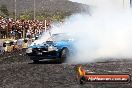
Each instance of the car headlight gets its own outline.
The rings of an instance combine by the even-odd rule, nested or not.
[[[57,47],[53,46],[49,46],[48,49],[48,51],[58,51]]]
[[[26,53],[32,53],[32,48],[28,48],[26,51]]]

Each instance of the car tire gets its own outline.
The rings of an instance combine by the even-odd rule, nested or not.
[[[61,63],[65,62],[67,58],[69,55],[69,50],[67,48],[63,48],[65,49],[62,49],[61,53],[60,62]]]
[[[39,60],[33,60],[33,63],[39,63]]]

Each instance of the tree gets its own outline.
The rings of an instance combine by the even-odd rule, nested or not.
[[[40,21],[43,21],[44,20],[44,16],[36,16],[36,19]]]
[[[64,16],[60,14],[56,14],[58,15],[53,15],[52,18],[53,21],[59,21],[65,18],[64,17]]]
[[[1,5],[0,10],[4,15],[9,16],[9,12],[6,5]]]
[[[20,15],[20,19],[23,20],[29,20],[30,19],[30,15],[24,14],[22,15]]]

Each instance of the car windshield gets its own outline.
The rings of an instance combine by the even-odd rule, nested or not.
[[[54,34],[46,41],[66,41],[71,39],[73,38],[69,35],[64,33],[60,34]]]

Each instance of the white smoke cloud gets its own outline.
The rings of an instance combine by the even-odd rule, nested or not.
[[[131,43],[132,45],[131,37],[132,39],[132,24],[131,26],[132,20],[132,14],[131,12],[128,12],[124,13],[117,13],[105,14],[104,16],[104,13],[92,14],[94,15],[90,16],[86,14],[85,15],[80,14],[71,16],[70,19],[66,22],[69,22],[69,25],[64,25],[61,29],[67,32],[74,33],[77,39],[79,40],[75,45],[78,51],[77,56],[72,59],[74,63],[75,61],[80,62],[93,61],[97,58],[105,58],[109,57],[114,58],[131,58],[132,56],[131,54],[132,50]]]
[[[70,21],[70,26],[64,25],[64,29],[66,28],[70,30],[70,32],[75,32],[79,39],[80,38],[78,43],[76,45],[78,52],[76,59],[73,59],[73,62],[77,59],[78,62],[82,61],[83,62],[90,61],[94,61],[96,57],[97,58],[105,58],[109,57],[114,58],[131,58],[132,56],[131,54],[132,50],[131,43],[132,45],[131,37],[132,39],[132,12],[130,9],[126,9],[123,4],[124,3],[125,5],[125,2],[122,2],[122,0],[78,0],[78,2],[92,6],[94,11],[90,17],[88,14],[82,15],[77,15],[71,16]],[[127,0],[126,1],[127,4]],[[72,18],[72,22],[71,20]]]

